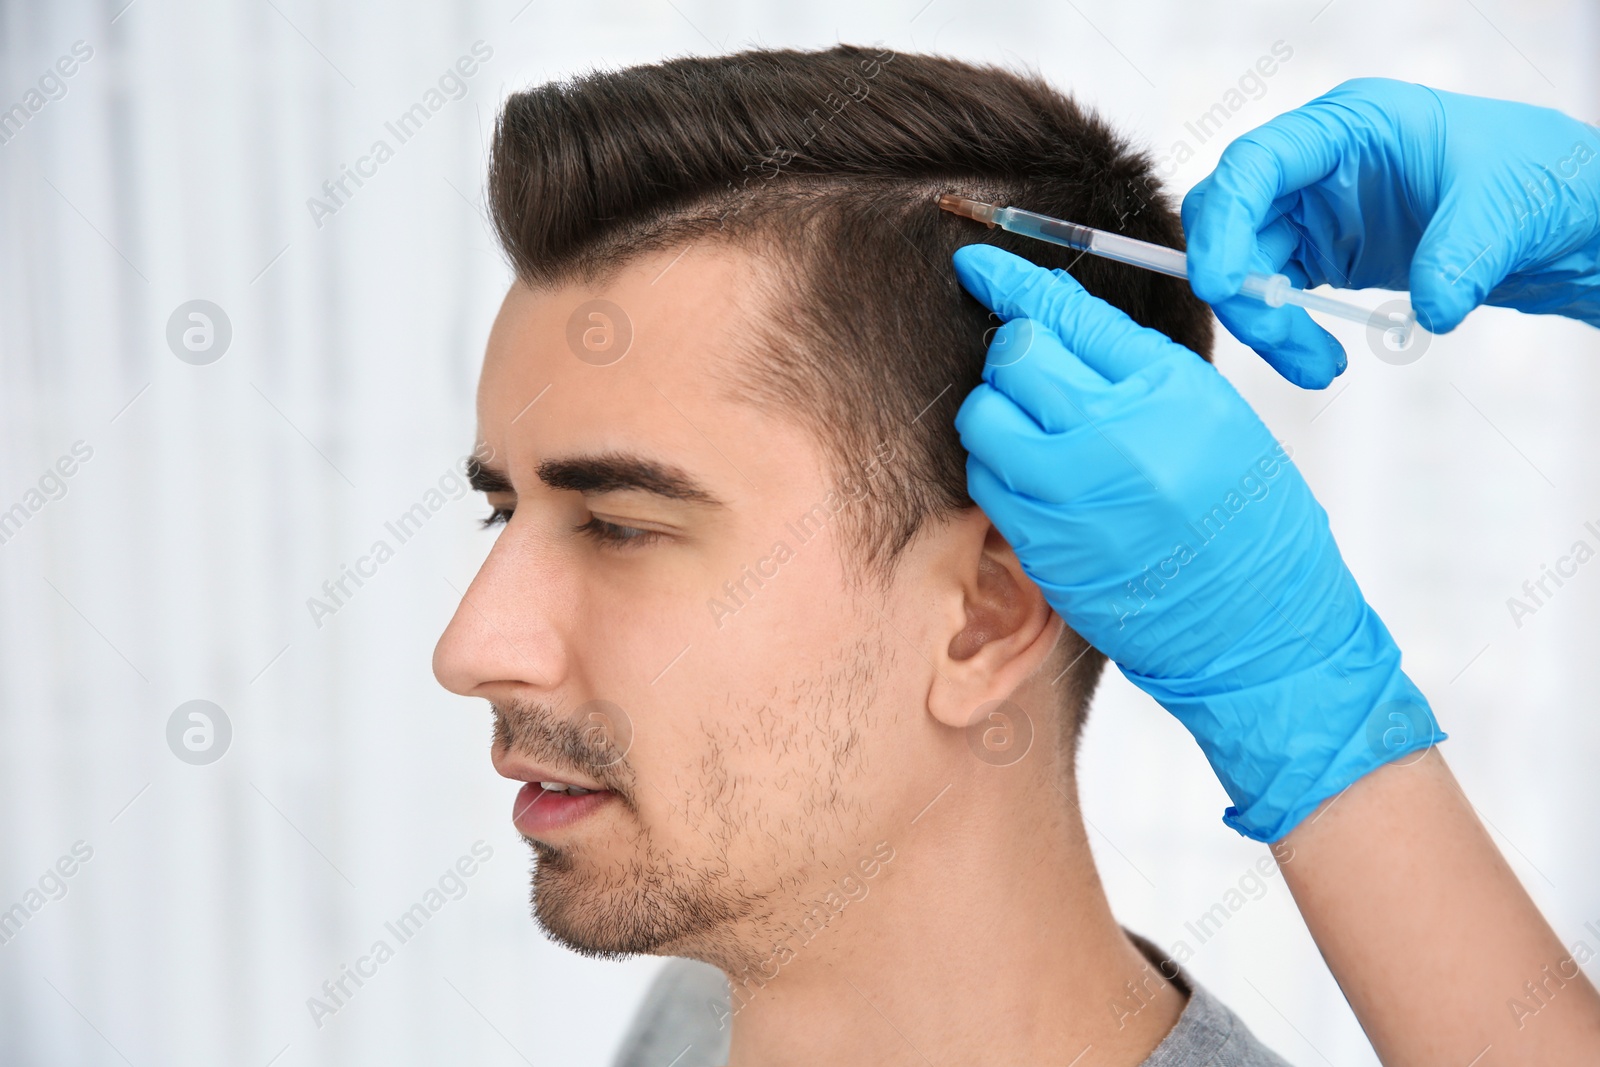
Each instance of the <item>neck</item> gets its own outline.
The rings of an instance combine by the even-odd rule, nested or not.
[[[1065,799],[1052,783],[1012,777],[996,788],[996,767],[961,776],[899,835],[885,834],[893,857],[851,891],[854,898],[819,924],[784,923],[801,934],[785,939],[793,953],[779,955],[763,969],[729,975],[734,994],[730,1066],[847,1063],[926,1065],[937,1061],[977,1065],[1029,1063],[1106,1067],[1141,1064],[1173,1026],[1185,999],[1133,945],[1112,916],[1088,848],[1072,782],[1064,782]]]

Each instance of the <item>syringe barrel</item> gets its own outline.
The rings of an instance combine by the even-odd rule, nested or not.
[[[1187,278],[1186,254],[1182,251],[1100,230],[1091,230],[1092,236],[1090,250],[1103,257],[1153,270],[1178,278]]]
[[[1181,278],[1187,278],[1185,253],[1177,250],[1017,208],[1009,207],[996,211],[994,222],[1003,229],[1094,254],[1106,258]]]
[[[1006,207],[994,212],[994,223],[1006,230],[1078,250],[1088,251],[1092,240],[1099,231],[1089,227],[1014,207]]]

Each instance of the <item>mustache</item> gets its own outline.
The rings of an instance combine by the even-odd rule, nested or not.
[[[622,708],[605,700],[591,700],[564,715],[548,705],[531,701],[489,701],[494,715],[493,747],[514,753],[557,771],[572,770],[626,797],[630,794],[634,771],[625,758],[632,741],[632,723]]]

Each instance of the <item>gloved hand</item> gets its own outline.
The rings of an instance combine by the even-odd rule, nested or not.
[[[1089,294],[1065,271],[1050,271],[988,244],[957,250],[955,269],[965,288],[1006,321],[992,339],[981,383],[960,407],[955,423],[968,454],[969,492],[1016,551],[1022,566],[1067,624],[1116,662],[1126,676],[1180,719],[1195,736],[1232,800],[1223,821],[1256,840],[1278,841],[1318,805],[1377,766],[1442,739],[1425,698],[1400,669],[1400,653],[1342,561],[1323,511],[1284,449],[1226,379],[1199,356]]]
[[[1298,308],[1271,309],[1238,293],[1246,270],[1281,271],[1297,286],[1408,288],[1421,325],[1435,333],[1449,332],[1479,303],[1566,315],[1600,326],[1600,131],[1553,109],[1445,92],[1384,78],[1347,81],[1328,93],[1241,136],[1225,149],[1215,171],[1190,190],[1182,206],[1192,290],[1212,306],[1227,329],[1295,384],[1321,389],[1345,368],[1341,345]]]

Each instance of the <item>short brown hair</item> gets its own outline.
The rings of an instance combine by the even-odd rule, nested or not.
[[[1039,77],[945,58],[842,45],[821,51],[757,50],[598,72],[512,94],[497,121],[488,184],[493,223],[521,281],[534,286],[602,277],[634,256],[711,237],[736,242],[783,263],[786,292],[777,294],[760,371],[722,384],[734,395],[795,417],[816,433],[838,479],[860,470],[885,441],[892,442],[896,477],[879,479],[840,525],[868,572],[887,580],[896,559],[929,517],[974,506],[966,490],[966,453],[953,426],[956,409],[981,378],[991,314],[956,282],[950,255],[963,244],[987,240],[1047,267],[1069,270],[1087,289],[1209,359],[1211,312],[1180,281],[979,226],[935,209],[937,193],[956,192],[1019,206],[1173,247],[1184,247],[1180,218],[1163,196],[1149,156]],[[1071,632],[1062,642],[1057,669],[1071,669],[1074,721],[1087,704],[1105,660]]]

